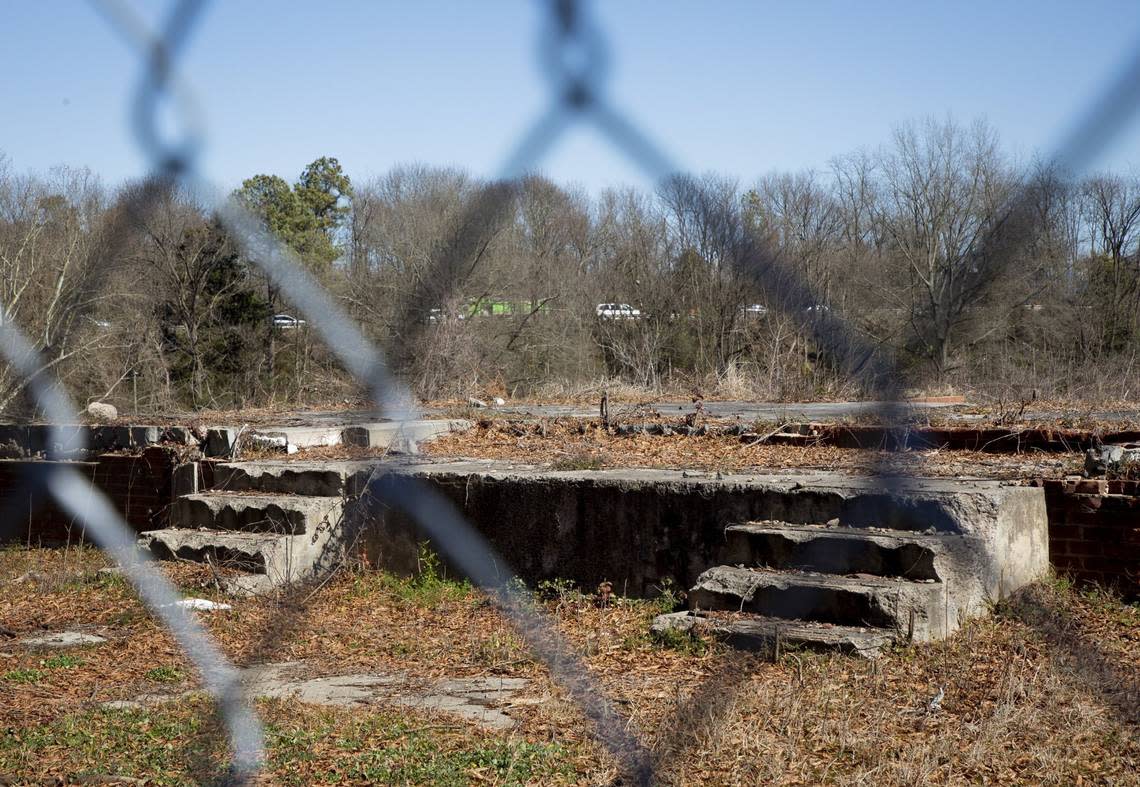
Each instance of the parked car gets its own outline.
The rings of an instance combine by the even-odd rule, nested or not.
[[[768,311],[768,308],[760,304],[752,304],[741,307],[740,311],[742,315],[749,317],[762,317],[766,315]]]
[[[440,308],[431,308],[428,312],[428,321],[433,324],[446,321],[450,319],[457,320],[464,320],[465,316],[463,312],[449,313]]]
[[[614,303],[607,303],[603,304],[598,304],[596,308],[596,316],[602,319],[640,319],[642,315],[641,311],[628,304]]]
[[[306,321],[302,319],[294,317],[288,314],[275,314],[272,319],[274,327],[284,329],[294,329],[305,325]]]

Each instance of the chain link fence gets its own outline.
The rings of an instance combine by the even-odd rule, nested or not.
[[[258,264],[389,417],[398,421],[416,417],[411,402],[380,351],[368,341],[283,242],[200,174],[200,157],[206,135],[196,97],[179,71],[179,60],[207,5],[204,0],[178,0],[159,29],[152,29],[124,0],[93,0],[104,19],[138,55],[140,69],[129,120],[138,144],[151,162],[151,177],[136,198],[142,202],[172,188],[184,188],[219,217],[250,259]],[[653,783],[656,758],[627,719],[616,708],[551,621],[503,578],[513,576],[510,566],[447,500],[415,480],[375,471],[367,493],[385,505],[407,512],[450,562],[496,599],[532,651],[585,714],[598,741],[609,751],[629,784]],[[549,105],[520,138],[500,170],[500,180],[483,188],[470,211],[472,221],[507,210],[513,181],[534,170],[566,131],[579,124],[591,124],[611,145],[656,183],[682,171],[645,131],[605,94],[610,64],[607,42],[585,2],[549,0],[538,44],[538,65],[549,85]],[[237,784],[254,778],[265,762],[264,733],[232,666],[193,617],[176,603],[175,588],[136,550],[133,532],[109,503],[81,474],[60,463],[27,477],[28,488],[48,492],[122,568],[148,607],[171,631],[218,704],[233,755],[228,778]],[[815,343],[883,402],[879,414],[884,424],[900,424],[906,376],[896,363],[836,315],[810,307],[820,301],[795,272],[794,260],[785,259],[730,215],[721,217],[736,263],[782,311],[801,320]],[[1080,172],[1127,126],[1140,100],[1140,48],[1062,138],[1050,160],[1068,172]],[[971,286],[985,289],[999,279],[1028,235],[1029,205],[1024,191],[1016,195],[975,255]],[[41,411],[55,424],[65,424],[76,410],[61,386],[41,371],[33,350],[14,324],[0,324],[0,348],[9,365],[32,380],[30,389]],[[713,714],[733,677],[720,676],[694,692],[689,704],[706,704]],[[83,448],[76,433],[57,427],[53,446],[64,456]],[[876,479],[885,492],[897,491],[907,481],[884,463]],[[158,118],[166,102],[172,102],[180,121],[177,135],[164,133]],[[284,618],[258,652],[271,653],[290,624]],[[901,432],[891,444],[902,449],[907,441]]]

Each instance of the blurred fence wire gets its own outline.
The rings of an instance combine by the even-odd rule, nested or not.
[[[247,254],[303,314],[348,371],[370,390],[374,401],[394,421],[414,417],[411,401],[379,352],[300,263],[295,254],[241,206],[203,178],[199,162],[207,135],[199,100],[179,68],[179,60],[207,4],[204,0],[177,0],[159,28],[153,30],[126,0],[91,0],[108,23],[138,55],[140,68],[129,125],[151,164],[150,190],[183,187],[216,213]],[[589,124],[652,180],[660,183],[682,172],[660,146],[606,94],[611,52],[587,3],[576,0],[547,0],[544,27],[538,38],[538,64],[549,86],[549,106],[521,136],[499,171],[502,180],[483,189],[463,226],[475,230],[485,217],[506,209],[514,180],[534,171],[565,132],[576,124]],[[555,626],[504,579],[514,576],[509,563],[443,498],[417,482],[376,470],[367,492],[382,504],[408,512],[445,556],[479,585],[495,595],[525,641],[591,721],[597,739],[610,751],[628,782],[644,784],[654,782],[654,760],[635,728],[619,713]],[[194,619],[176,604],[176,591],[135,549],[132,532],[106,499],[77,472],[52,464],[49,469],[26,480],[43,488],[91,532],[98,543],[118,563],[197,668],[223,714],[233,756],[229,778],[237,783],[255,776],[264,763],[262,730],[239,686],[238,674]],[[882,402],[880,414],[885,424],[899,424],[905,376],[895,363],[839,317],[810,307],[820,301],[796,272],[795,260],[784,259],[729,215],[721,217],[737,265],[760,286],[774,305],[803,322],[817,344],[851,375],[863,379]],[[1071,173],[1081,170],[1122,131],[1140,103],[1140,47],[1062,137],[1051,161]],[[0,323],[0,349],[10,365],[33,380],[30,389],[41,411],[56,424],[67,423],[76,411],[63,390],[43,372],[16,326]],[[976,287],[986,288],[1016,256],[1012,249],[1025,241],[1028,185],[1008,203],[1004,217],[979,248],[973,268]],[[81,448],[73,434],[60,429],[52,442],[61,456]],[[167,134],[159,121],[168,102],[178,120],[177,134]],[[902,480],[882,465],[879,481],[888,491]],[[470,238],[456,238],[457,249]]]

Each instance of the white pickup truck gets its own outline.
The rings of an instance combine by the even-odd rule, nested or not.
[[[640,319],[642,315],[640,310],[628,304],[614,303],[603,303],[596,306],[596,316],[602,319]]]

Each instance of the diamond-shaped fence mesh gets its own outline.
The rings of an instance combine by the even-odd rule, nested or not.
[[[179,58],[207,4],[201,0],[178,1],[160,29],[151,30],[125,1],[95,0],[97,9],[138,55],[140,71],[129,125],[152,164],[152,176],[135,197],[142,203],[174,188],[185,189],[217,215],[251,260],[260,266],[351,374],[364,385],[387,416],[400,421],[415,415],[384,357],[316,281],[286,244],[274,236],[257,218],[201,177],[199,157],[208,129],[201,127],[197,106],[209,98],[194,95],[179,72]],[[578,124],[588,124],[654,181],[667,181],[681,171],[644,130],[605,94],[609,62],[606,42],[586,4],[570,0],[549,0],[537,61],[549,84],[549,107],[518,140],[500,173],[501,180],[482,189],[460,226],[473,226],[507,208],[515,180],[534,170],[567,130]],[[592,723],[593,732],[632,783],[651,783],[656,759],[545,615],[502,579],[513,576],[510,566],[448,501],[417,481],[376,472],[367,492],[379,502],[408,513],[453,564],[497,599],[527,644]],[[132,530],[90,483],[65,465],[54,464],[26,482],[48,492],[125,571],[150,609],[170,629],[218,703],[233,754],[231,776],[236,782],[253,777],[262,768],[265,754],[262,729],[239,685],[236,672],[191,615],[175,604],[176,591],[136,550]],[[833,313],[809,308],[820,301],[793,264],[731,215],[717,217],[734,265],[758,285],[773,305],[802,321],[815,343],[883,402],[880,414],[885,424],[900,423],[897,403],[907,385],[904,373],[887,355]],[[1140,98],[1140,50],[1073,124],[1051,159],[1067,171],[1080,172],[1126,126]],[[1028,235],[1030,183],[1008,200],[1002,217],[976,250],[968,286],[983,289],[998,279]],[[1,323],[0,346],[9,365],[32,380],[31,391],[41,411],[55,424],[65,424],[75,411],[62,387],[42,371],[33,350],[14,324]],[[160,108],[170,101],[181,119],[180,136],[171,138],[159,127]],[[51,442],[63,456],[81,448],[74,433],[60,429]],[[691,703],[708,703],[714,713],[713,695],[724,692],[724,680],[717,680],[716,691],[695,691]],[[878,481],[887,492],[906,481],[883,466]],[[281,620],[275,636],[288,629],[288,621]],[[260,651],[272,652],[274,642],[266,642]],[[904,435],[891,443],[905,447]]]

